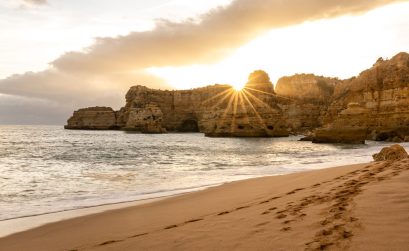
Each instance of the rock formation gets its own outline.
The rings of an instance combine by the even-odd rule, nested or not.
[[[409,156],[405,149],[401,146],[397,144],[393,145],[392,146],[383,148],[378,154],[374,154],[373,157],[375,161],[393,161],[400,160],[406,158],[408,158]]]
[[[92,107],[90,108],[86,108],[75,111],[72,117],[68,119],[67,124],[64,128],[67,129],[76,129],[99,130],[107,130],[118,129],[115,111],[111,108],[107,107]]]
[[[341,80],[334,78],[328,78],[320,76],[316,76],[312,74],[298,74],[288,77],[288,76],[280,78],[277,83],[276,89],[276,93],[283,96],[290,98],[305,100],[323,101],[323,102],[327,101],[332,98],[334,92],[335,86],[341,82]]]
[[[367,134],[367,127],[366,122],[369,114],[369,110],[364,108],[360,104],[356,103],[349,103],[346,109],[341,111],[338,116],[335,120],[324,128],[320,128],[315,131],[315,135],[312,140],[312,142],[317,143],[339,143],[360,144],[364,144]]]
[[[73,116],[68,120],[67,129],[111,129],[118,128],[124,130],[140,131],[146,133],[181,132],[201,132],[208,136],[242,137],[279,136],[289,136],[288,126],[285,122],[283,110],[280,106],[282,102],[274,93],[274,87],[266,73],[262,71],[255,71],[250,76],[248,82],[242,91],[235,91],[230,85],[215,85],[191,90],[173,91],[164,91],[151,89],[143,86],[132,86],[126,95],[126,105],[117,112],[105,107],[105,112],[110,112],[111,116],[108,123],[104,125],[103,121],[108,118],[100,112],[101,108],[89,108],[76,111]]]
[[[313,141],[320,142],[340,142],[351,143],[350,141],[359,142],[363,139],[380,140],[384,140],[398,142],[409,140],[409,54],[405,53],[400,53],[389,60],[379,59],[372,68],[363,72],[357,77],[344,81],[340,84],[335,86],[333,100],[322,120],[327,125],[323,128],[316,130],[316,137]],[[344,140],[343,135],[356,135],[356,141],[352,137]]]
[[[143,133],[162,133],[166,132],[166,129],[162,127],[163,114],[161,110],[157,104],[152,103],[148,103],[140,107],[133,107],[128,109],[127,115],[127,119],[124,127],[123,128],[124,130],[139,131]]]
[[[223,104],[210,107],[204,106],[204,111],[201,123],[201,127],[206,136],[221,137],[227,137],[231,136],[236,137],[284,137],[289,135],[288,126],[285,122],[283,109],[279,106],[280,102],[279,98],[274,94],[274,87],[266,73],[260,70],[252,73],[242,91],[229,91],[227,96],[225,96],[226,100]]]
[[[290,126],[290,130],[294,133],[310,134],[310,131],[323,125],[322,118],[331,102],[335,86],[341,82],[340,80],[332,78],[327,78],[320,76],[316,76],[312,74],[297,74],[293,76],[282,77],[278,81],[275,90],[278,96],[287,100],[287,104],[284,106],[287,124]]]
[[[80,109],[69,119],[65,129],[117,129],[138,131],[146,133],[185,132],[201,132],[208,136],[261,137],[279,137],[291,134],[309,134],[314,132],[310,137],[314,142],[363,143],[366,139],[396,141],[409,141],[409,53],[400,53],[389,60],[379,59],[373,67],[363,72],[357,77],[346,80],[342,80],[307,74],[301,74],[280,78],[275,89],[267,73],[260,70],[253,72],[243,90],[235,91],[231,86],[219,84],[190,90],[167,91],[155,90],[140,85],[131,87],[126,96],[126,105],[115,113],[111,108],[99,107]]]

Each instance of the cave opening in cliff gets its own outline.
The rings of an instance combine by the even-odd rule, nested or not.
[[[179,129],[180,132],[199,132],[199,129],[197,121],[193,119],[188,119],[190,120],[184,120]]]

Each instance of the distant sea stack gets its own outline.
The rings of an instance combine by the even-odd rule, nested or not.
[[[314,143],[364,143],[365,139],[394,141],[396,142],[409,141],[409,53],[400,53],[389,60],[379,59],[373,67],[361,73],[358,77],[342,80],[309,74],[301,74],[280,78],[275,88],[266,72],[259,70],[251,73],[247,83],[242,91],[235,91],[231,86],[218,84],[190,90],[170,91],[155,90],[140,85],[131,87],[126,96],[126,105],[118,111],[105,107],[94,107],[77,110],[67,123],[65,129],[112,130],[128,130],[146,133],[185,132],[200,132],[213,137],[283,137],[292,134],[309,134]]]
[[[117,127],[116,112],[112,108],[108,107],[92,107],[88,108],[85,108],[75,111],[72,117],[68,119],[65,129],[73,129],[94,130],[107,130],[120,129]]]

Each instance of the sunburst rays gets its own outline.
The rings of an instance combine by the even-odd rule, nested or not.
[[[256,108],[254,106],[252,102],[250,101],[245,92],[243,92],[243,96],[244,98],[247,102],[253,111],[260,123],[266,131],[267,127],[264,120],[258,112]]]
[[[252,88],[248,87],[243,87],[243,90],[249,90],[254,91],[259,93],[268,95],[281,98],[291,100],[295,100],[295,99],[288,97],[282,96],[275,93],[273,93],[267,92]]]
[[[217,110],[221,108],[225,110],[220,114],[215,116],[216,122],[216,126],[214,130],[217,132],[228,132],[233,133],[237,132],[238,125],[243,124],[250,125],[251,117],[256,117],[259,123],[264,130],[267,130],[266,119],[262,116],[258,110],[261,109],[269,111],[269,113],[277,113],[277,110],[267,103],[262,100],[258,95],[269,95],[274,97],[278,97],[275,93],[270,93],[259,90],[253,88],[245,87],[241,90],[237,90],[232,87],[222,91],[214,96],[202,102],[205,106],[210,105],[210,110]]]

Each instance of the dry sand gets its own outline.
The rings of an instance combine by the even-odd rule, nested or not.
[[[0,239],[0,250],[192,250],[356,250],[409,250],[409,158],[395,162],[382,162],[347,166],[281,176],[260,178],[236,182],[135,207],[130,207],[53,223],[34,229]]]

